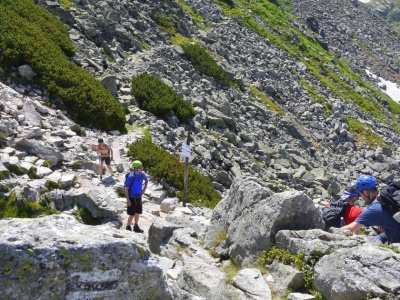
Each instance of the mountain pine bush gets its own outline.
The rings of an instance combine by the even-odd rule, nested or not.
[[[229,87],[233,85],[233,83],[224,70],[216,64],[216,63],[205,49],[196,43],[194,44],[187,44],[182,46],[185,55],[188,60],[190,60],[196,70],[221,82],[226,86]]]
[[[133,78],[132,81],[131,91],[137,100],[141,109],[148,111],[160,118],[166,118],[173,110],[180,122],[184,123],[196,115],[192,106],[181,97],[170,87],[157,77],[146,73],[145,73]]]
[[[85,70],[79,67],[67,58],[74,55],[74,46],[69,39],[69,33],[60,20],[50,14],[43,8],[35,4],[33,0],[1,0],[0,5],[0,54],[0,66],[5,70],[25,64],[29,64],[38,75],[36,81],[47,88],[52,99],[61,99],[70,116],[78,123],[85,126],[93,126],[105,130],[117,129],[125,133],[125,115],[122,107],[100,83]]]
[[[158,147],[148,139],[140,141],[137,141],[129,145],[128,155],[135,159],[140,160],[151,175],[158,180],[164,179],[169,184],[180,190],[177,195],[181,200],[183,195],[184,168],[183,164],[179,162],[179,158]],[[193,203],[212,208],[220,201],[220,194],[214,189],[210,178],[203,175],[193,167],[189,165],[188,182],[187,201]]]

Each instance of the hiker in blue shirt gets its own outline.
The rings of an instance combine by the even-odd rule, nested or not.
[[[134,232],[143,233],[143,230],[138,226],[139,216],[142,212],[142,196],[146,190],[148,184],[148,180],[146,175],[143,171],[143,167],[140,161],[137,160],[132,163],[133,172],[127,176],[125,183],[125,194],[127,201],[127,214],[129,215],[127,223],[126,230],[132,231],[131,224],[134,218],[135,224],[133,230]],[[145,182],[143,188],[143,181]]]
[[[383,228],[384,232],[376,236],[383,243],[387,242],[390,244],[400,242],[400,224],[393,217],[391,212],[379,202],[379,193],[377,180],[372,175],[363,175],[356,182],[357,191],[362,199],[369,205],[356,220],[348,225],[341,227],[342,230],[349,230],[354,233],[363,227],[374,226],[378,226]]]

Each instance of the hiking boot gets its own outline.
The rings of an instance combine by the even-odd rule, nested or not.
[[[99,176],[99,180],[102,181],[103,180],[102,176]]]
[[[140,227],[136,224],[135,223],[133,231],[138,233],[142,233],[145,232],[141,229],[140,228]]]
[[[131,231],[132,231],[132,229],[130,225],[127,225],[126,228],[126,230]]]

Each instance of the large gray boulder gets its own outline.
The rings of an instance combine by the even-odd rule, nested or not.
[[[354,248],[338,250],[329,255],[322,257],[316,265],[314,271],[314,288],[322,293],[325,298],[329,300],[362,300],[366,299],[371,295],[379,295],[386,298],[390,294],[396,295],[400,290],[400,254],[390,249],[377,246],[372,246],[362,245]]]
[[[113,190],[108,190],[92,189],[88,191],[79,191],[76,193],[78,205],[85,208],[90,212],[92,216],[96,218],[100,217],[103,218],[107,217],[116,218],[118,217],[118,213],[121,213],[126,206],[124,202],[120,200]]]
[[[311,230],[298,230],[294,231],[288,230],[282,230],[277,233],[275,238],[277,247],[287,249],[294,254],[304,254],[308,256],[315,256],[320,257],[331,253],[339,249],[346,248],[351,248],[359,246],[361,244],[369,244],[373,245],[378,243],[380,241],[372,236],[358,235],[354,235],[349,231],[343,231],[337,228],[332,228],[329,233],[319,229]]]
[[[229,256],[234,262],[240,266],[244,266],[249,265],[255,261],[262,251],[267,250],[275,243],[275,236],[278,231],[286,229],[291,230],[303,230],[316,228],[323,229],[323,221],[318,210],[311,199],[304,193],[295,191],[272,194],[262,181],[256,178],[240,178],[234,182],[229,192],[220,202],[216,207],[211,218],[209,230],[207,233],[205,241],[205,247],[210,248],[216,245],[216,241],[221,239],[225,234],[226,240],[218,245],[227,251]]]
[[[22,151],[26,151],[29,154],[35,155],[43,159],[50,161],[51,165],[54,166],[58,164],[63,158],[63,156],[59,150],[56,150],[52,147],[46,145],[42,142],[37,140],[32,139],[28,139],[22,138],[24,139],[17,140],[15,146],[15,148]]]
[[[163,279],[158,257],[152,255],[147,246],[140,238],[125,230],[118,230],[106,225],[98,226],[89,226],[81,224],[72,216],[62,214],[33,219],[8,219],[0,220],[0,281],[2,297],[6,299],[124,299],[166,299],[172,298]]]

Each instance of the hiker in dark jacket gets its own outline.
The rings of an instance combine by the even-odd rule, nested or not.
[[[378,201],[379,192],[377,179],[370,175],[363,175],[356,182],[357,191],[362,199],[365,201],[368,206],[355,221],[348,225],[341,227],[342,230],[349,230],[354,233],[358,232],[361,228],[371,226],[379,226],[383,228],[384,232],[376,236],[383,243],[387,242],[390,244],[400,242],[400,224],[393,217],[390,211]]]

